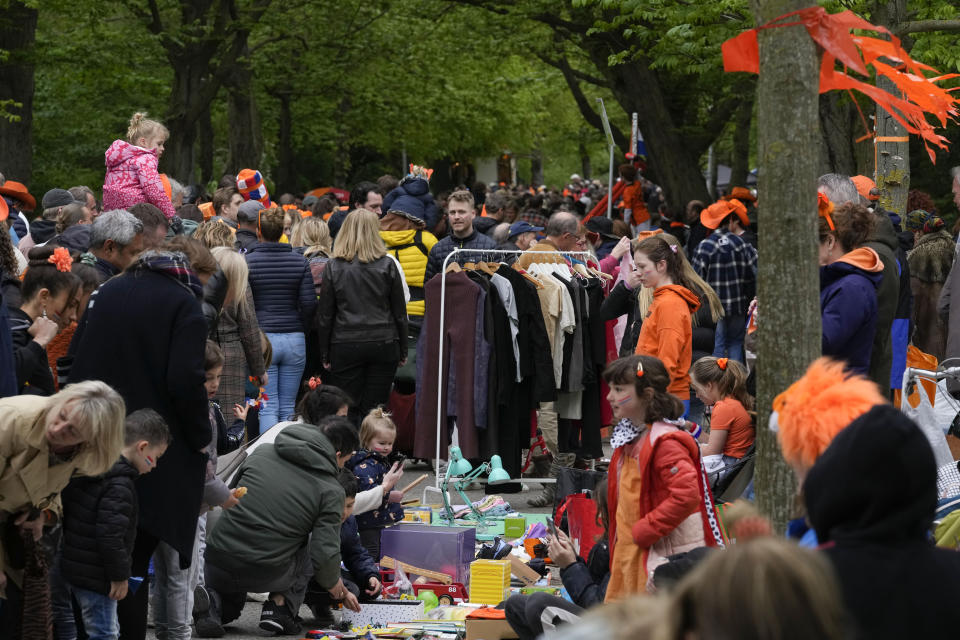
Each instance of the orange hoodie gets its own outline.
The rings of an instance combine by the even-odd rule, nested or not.
[[[690,400],[690,379],[689,372],[692,356],[692,323],[691,314],[699,308],[700,304],[698,296],[684,286],[672,284],[659,287],[654,291],[654,298],[647,316],[643,321],[636,349],[634,354],[652,356],[662,360],[670,376],[669,392],[682,400]]]

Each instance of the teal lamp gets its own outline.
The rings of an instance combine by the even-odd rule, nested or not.
[[[450,449],[449,464],[442,485],[442,489],[447,523],[451,526],[455,523],[455,517],[450,503],[448,494],[450,481],[455,478],[460,478],[454,481],[454,488],[472,512],[480,528],[484,528],[487,524],[485,517],[469,499],[465,493],[465,489],[476,479],[483,474],[489,474],[487,482],[494,485],[506,483],[511,480],[510,476],[502,467],[502,461],[499,455],[493,455],[489,462],[485,462],[474,469],[468,460],[463,458],[459,448],[452,445]]]

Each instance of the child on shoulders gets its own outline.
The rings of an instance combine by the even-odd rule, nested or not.
[[[75,477],[62,493],[63,512],[63,542],[59,559],[50,577],[53,615],[57,638],[77,638],[72,602],[74,598],[79,605],[85,630],[90,638],[111,640],[120,637],[116,603],[127,595],[134,541],[137,528],[138,503],[135,479],[140,475],[150,472],[164,453],[171,438],[168,426],[160,415],[151,409],[140,409],[126,417],[124,446],[121,457],[103,477]]]
[[[126,140],[115,140],[105,153],[106,173],[103,189],[103,210],[124,209],[139,203],[148,203],[160,208],[168,219],[177,215],[158,171],[158,161],[170,132],[159,122],[146,118],[144,113],[136,113],[131,119]]]
[[[379,407],[371,410],[361,423],[360,434],[361,449],[356,452],[346,464],[346,468],[353,472],[358,481],[360,491],[365,491],[383,484],[384,476],[391,470],[391,463],[388,458],[392,452],[396,436],[396,427],[389,414]],[[380,560],[380,533],[384,527],[403,520],[404,514],[401,504],[402,494],[396,490],[384,494],[380,507],[356,517],[362,543],[376,562]]]

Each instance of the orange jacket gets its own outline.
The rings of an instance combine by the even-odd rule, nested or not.
[[[635,352],[635,354],[652,356],[661,360],[669,373],[671,381],[668,387],[669,392],[682,400],[688,400],[690,383],[689,371],[692,357],[692,331],[691,314],[700,307],[699,297],[684,286],[671,284],[659,287],[654,291],[654,298],[647,316],[643,321]]]
[[[637,181],[626,185],[623,191],[623,197],[622,204],[623,208],[632,210],[632,224],[637,225],[651,219],[643,198],[643,190],[641,185]]]

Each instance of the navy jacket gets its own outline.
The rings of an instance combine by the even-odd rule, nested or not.
[[[64,578],[72,585],[102,594],[109,594],[110,582],[126,581],[130,576],[132,555],[137,526],[138,505],[135,481],[140,473],[122,456],[103,477],[75,477],[62,493],[64,517],[61,569]]]
[[[422,178],[406,179],[389,193],[384,199],[381,210],[384,214],[394,210],[398,210],[413,214],[417,217],[425,221],[427,230],[433,230],[439,220],[439,212],[434,199],[429,190],[429,182]]]
[[[253,294],[258,323],[265,333],[304,333],[308,327],[317,305],[316,293],[308,262],[288,244],[272,242],[260,242],[248,250],[246,257],[249,268],[249,282]]]
[[[850,253],[839,260],[820,269],[820,300],[822,320],[822,354],[846,362],[851,372],[868,375],[877,321],[877,289],[883,277],[883,265],[876,253],[869,249],[861,248]]]
[[[474,230],[467,238],[459,239],[452,235],[447,236],[438,241],[431,250],[428,259],[424,281],[425,285],[431,278],[442,270],[444,261],[449,254],[456,248],[465,249],[497,249],[497,243],[490,237]],[[481,253],[474,254],[462,253],[458,255],[457,261],[462,264],[468,261],[478,261],[487,258],[493,261],[499,260],[500,254],[490,254],[485,256]]]
[[[576,562],[561,570],[561,579],[563,584],[574,603],[585,609],[603,603],[610,576],[610,561],[608,544],[606,540],[600,540],[592,547],[587,562],[578,557]]]
[[[357,479],[358,485],[358,491],[365,491],[382,485],[385,474],[389,471],[391,464],[383,455],[364,449],[359,449],[346,464],[345,468],[353,472]],[[369,529],[387,526],[403,520],[404,512],[401,504],[394,502],[389,502],[388,495],[384,495],[380,507],[372,511],[358,515],[358,527]]]
[[[355,516],[351,516],[341,525],[340,534],[340,555],[345,568],[352,576],[354,580],[362,590],[366,588],[370,577],[380,577],[376,565],[363,545],[360,538]]]

